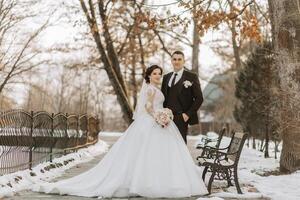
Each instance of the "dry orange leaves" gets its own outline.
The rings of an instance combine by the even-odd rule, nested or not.
[[[200,37],[203,36],[207,30],[212,29],[218,29],[220,24],[225,23],[235,23],[237,28],[237,33],[244,38],[248,38],[256,41],[260,43],[262,39],[260,31],[259,23],[256,17],[249,12],[245,7],[241,6],[240,8],[233,6],[231,7],[230,11],[226,12],[221,10],[217,10],[205,9],[199,6],[200,7],[196,9],[192,9],[193,7],[192,3],[182,2],[178,5],[186,9],[191,9],[192,17],[196,19]],[[191,21],[191,18],[183,18],[177,15],[171,15],[169,10],[165,13],[170,16],[165,18],[160,18],[156,16],[151,16],[150,11],[143,13],[137,13],[136,17],[138,24],[145,23],[149,29],[155,29],[159,27],[170,26],[168,27],[182,26],[185,32]]]

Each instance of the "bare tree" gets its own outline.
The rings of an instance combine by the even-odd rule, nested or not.
[[[10,83],[13,79],[34,69],[38,66],[48,61],[42,60],[34,60],[40,53],[40,51],[34,48],[32,44],[34,40],[48,25],[48,21],[45,22],[41,27],[36,30],[32,32],[27,36],[17,34],[15,38],[14,33],[18,27],[18,25],[26,19],[30,18],[34,16],[34,14],[26,13],[27,14],[22,13],[21,7],[24,6],[26,9],[27,4],[24,5],[21,1],[15,0],[10,1],[6,0],[0,0],[0,66],[0,75],[1,79],[0,86],[0,93],[2,93],[6,85]]]

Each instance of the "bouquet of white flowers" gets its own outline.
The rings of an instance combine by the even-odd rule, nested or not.
[[[161,108],[163,109],[159,109],[154,112],[154,117],[157,123],[161,125],[162,127],[166,127],[173,119],[173,114],[171,110],[167,108]]]

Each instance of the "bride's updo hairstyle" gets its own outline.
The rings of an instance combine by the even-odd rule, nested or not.
[[[156,65],[151,65],[151,66],[147,68],[145,74],[144,78],[146,82],[146,83],[150,83],[150,76],[155,69],[160,69],[162,75],[163,71],[163,70],[160,66]]]

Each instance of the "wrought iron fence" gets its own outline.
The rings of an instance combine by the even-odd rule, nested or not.
[[[0,112],[0,175],[26,169],[30,169],[34,166],[45,161],[52,161],[53,157],[58,157],[69,152],[75,151],[80,148],[85,147],[89,145],[94,144],[98,141],[98,134],[100,130],[99,123],[99,119],[94,117],[89,117],[86,115],[70,115],[61,113],[55,114],[50,114],[44,111],[36,112],[27,112],[23,110],[8,110],[10,111]]]

